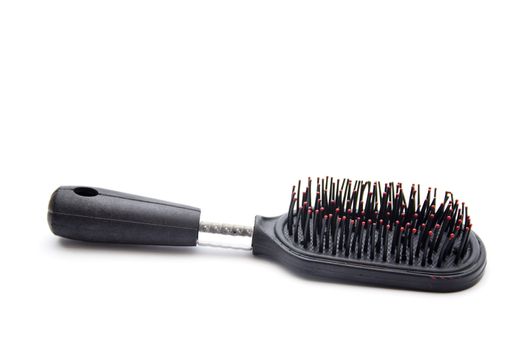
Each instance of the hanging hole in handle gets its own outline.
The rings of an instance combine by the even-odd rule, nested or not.
[[[85,187],[78,187],[73,190],[77,195],[78,195],[86,197],[93,197],[98,195],[99,194],[97,190],[93,188]]]

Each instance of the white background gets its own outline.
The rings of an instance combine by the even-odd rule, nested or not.
[[[1,155],[0,340],[1,349],[278,349],[387,348],[392,349],[523,348],[524,285],[523,178],[525,67],[525,14],[523,1],[269,1],[112,1],[5,1],[0,2],[0,151]],[[308,281],[291,274],[279,265],[253,257],[250,252],[199,247],[186,249],[106,247],[68,242],[51,234],[46,223],[47,202],[52,191],[60,185],[91,185],[200,206],[206,219],[251,225],[255,214],[271,216],[285,212],[292,184],[301,177],[326,175],[437,186],[453,192],[469,205],[474,227],[487,246],[488,267],[479,285],[458,294],[434,294]]]

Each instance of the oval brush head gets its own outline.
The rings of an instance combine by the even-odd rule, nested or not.
[[[279,261],[301,274],[320,278],[390,287],[443,292],[462,290],[475,284],[481,278],[486,262],[486,256],[483,244],[472,230],[472,226],[467,207],[453,198],[448,191],[440,203],[436,197],[437,191],[430,188],[422,198],[419,186],[413,185],[406,194],[401,184],[388,183],[383,186],[378,182],[325,179],[317,180],[314,190],[310,178],[304,191],[300,193],[301,183],[293,188],[288,213],[278,218],[257,217],[252,244],[254,254],[266,255]]]

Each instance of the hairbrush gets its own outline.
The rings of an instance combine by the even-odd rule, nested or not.
[[[105,243],[181,246],[197,246],[199,232],[252,237],[251,247],[254,255],[265,256],[280,263],[301,275],[316,279],[416,290],[443,292],[459,291],[471,287],[481,279],[486,263],[486,253],[483,243],[473,231],[467,206],[454,199],[452,192],[445,192],[443,200],[438,204],[437,190],[430,188],[423,194],[419,185],[414,185],[405,193],[402,184],[343,180],[325,177],[314,182],[309,177],[301,193],[301,181],[293,187],[286,213],[277,217],[256,216],[254,227],[200,222],[201,209],[99,188],[66,186],[58,188],[51,196],[48,212],[48,221],[52,232],[59,236],[76,240]]]

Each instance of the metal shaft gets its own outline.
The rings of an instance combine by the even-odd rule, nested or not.
[[[199,227],[199,231],[202,232],[221,234],[235,236],[242,236],[251,237],[253,234],[253,227],[247,226],[229,224],[219,223],[205,222],[201,221]]]

